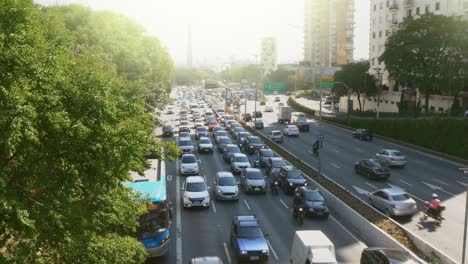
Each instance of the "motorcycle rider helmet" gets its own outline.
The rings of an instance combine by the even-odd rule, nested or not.
[[[438,195],[435,193],[433,193],[432,196],[433,199],[438,198]]]

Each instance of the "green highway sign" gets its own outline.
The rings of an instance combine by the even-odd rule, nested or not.
[[[316,88],[333,88],[333,84],[335,83],[332,82],[325,82],[319,83],[321,82],[316,82],[315,85]],[[322,87],[321,85],[322,83]]]
[[[267,82],[265,83],[264,84],[264,93],[274,93],[272,92],[284,93],[285,91],[285,83],[279,82]]]

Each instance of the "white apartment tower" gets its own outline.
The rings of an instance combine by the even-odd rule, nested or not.
[[[369,50],[370,70],[371,74],[375,74],[375,68],[385,69],[384,63],[379,63],[378,59],[384,51],[387,38],[397,29],[399,24],[407,17],[416,17],[429,13],[433,13],[438,15],[457,16],[461,16],[468,20],[468,0],[371,0],[370,21],[370,41]],[[382,84],[390,87],[390,91],[394,90],[394,81],[389,78],[388,72],[384,71],[382,78]]]
[[[262,39],[261,44],[261,65],[263,76],[264,77],[277,70],[277,54],[276,39],[271,37],[267,37]]]
[[[305,7],[304,24],[304,61],[311,61],[315,67],[322,65],[326,67],[342,65],[353,61],[353,57],[354,5],[354,0],[304,0]]]

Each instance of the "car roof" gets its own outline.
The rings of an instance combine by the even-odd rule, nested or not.
[[[235,144],[229,144],[225,145],[226,148],[233,147],[239,147]]]
[[[190,176],[186,178],[186,182],[188,183],[192,183],[205,182],[204,178],[200,176]]]
[[[200,257],[192,258],[191,263],[192,264],[218,264],[222,263],[219,257],[213,256],[209,256],[207,257]]]
[[[288,170],[300,170],[296,168],[295,167],[290,165],[285,165],[287,166],[283,166],[283,169]]]
[[[232,155],[235,157],[248,157],[243,153],[236,153]]]
[[[273,161],[278,160],[285,160],[283,158],[279,157],[271,157],[269,158]]]
[[[401,152],[399,150],[393,149],[383,149],[380,151],[394,152]]]
[[[382,191],[387,193],[391,195],[405,194],[407,193],[403,190],[399,188],[391,187],[393,188],[386,188],[378,190],[376,191]]]
[[[273,131],[269,131],[272,133],[277,132],[281,133],[281,131],[279,130],[271,130]]]
[[[247,137],[249,138],[260,138],[257,136],[250,135],[250,136]]]
[[[253,171],[257,172],[261,172],[261,170],[257,168],[245,168],[245,171],[248,172],[255,172]]]
[[[206,140],[207,139],[211,141],[211,139],[207,137],[200,137],[200,140]]]
[[[290,128],[294,128],[292,127],[297,128],[295,125],[289,125],[286,127]]]
[[[220,177],[234,177],[232,173],[227,171],[219,171],[221,172],[217,172],[217,176]]]
[[[183,154],[181,158],[182,158],[186,156],[192,156],[196,158],[195,154]]]

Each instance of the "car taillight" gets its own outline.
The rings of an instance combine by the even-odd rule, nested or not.
[[[397,206],[393,204],[390,206],[395,209]]]
[[[395,161],[393,160],[397,160],[394,158],[390,158],[390,160]]]

